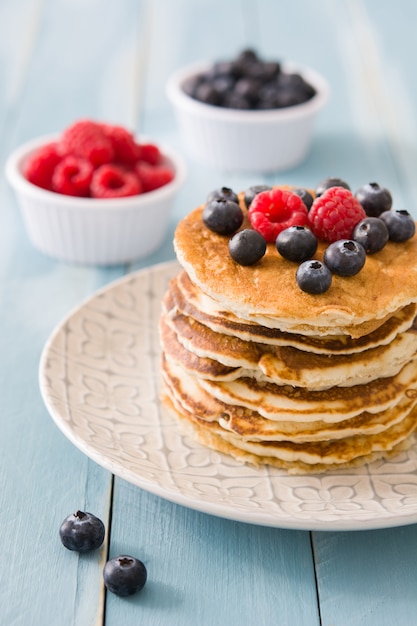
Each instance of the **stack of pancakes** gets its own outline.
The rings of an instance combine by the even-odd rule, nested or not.
[[[234,262],[228,252],[228,237],[221,236],[204,227],[201,206],[181,221],[176,230],[174,244],[182,270],[171,282],[164,299],[160,327],[162,350],[163,399],[167,407],[200,443],[256,465],[269,464],[295,473],[316,472],[359,465],[392,455],[413,445],[417,421],[417,236],[404,243],[388,243],[381,252],[368,256],[364,268],[354,277],[334,277],[330,288],[325,294],[311,295],[300,290],[295,279],[296,265],[282,258],[273,244],[268,244],[267,254],[255,266],[245,267]],[[322,243],[314,258],[322,259],[326,244]],[[246,217],[241,228],[249,227]]]

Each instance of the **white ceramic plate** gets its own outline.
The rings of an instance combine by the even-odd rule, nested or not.
[[[45,403],[53,419],[69,440],[92,459],[118,476],[150,492],[182,505],[221,517],[267,526],[314,530],[351,530],[398,526],[417,522],[417,449],[412,449],[388,462],[377,462],[367,467],[318,475],[292,476],[272,468],[257,470],[201,446],[182,434],[175,421],[161,407],[158,396],[159,382],[159,355],[158,322],[162,298],[170,278],[178,272],[178,265],[173,261],[131,274],[101,290],[69,315],[53,333],[45,346],[40,363],[40,388]]]

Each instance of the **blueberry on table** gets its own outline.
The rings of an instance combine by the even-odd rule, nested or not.
[[[217,200],[228,200],[239,204],[239,200],[237,194],[231,189],[227,187],[223,186],[223,187],[216,189],[209,193],[206,200],[207,203]]]
[[[334,187],[341,187],[350,190],[350,187],[348,183],[342,179],[334,177],[329,177],[320,182],[317,186],[315,190],[317,197],[321,196],[327,189]]]
[[[264,191],[269,191],[272,189],[270,186],[261,184],[259,185],[254,185],[250,187],[245,191],[244,196],[244,200],[246,208],[250,209],[249,208],[252,202],[256,196],[260,193]]]
[[[265,255],[266,249],[266,242],[263,236],[259,232],[252,229],[245,229],[236,233],[229,241],[229,252],[234,261],[243,266],[248,266],[253,265],[261,259]]]
[[[94,550],[100,547],[104,541],[105,529],[103,522],[93,514],[78,510],[73,514],[67,516],[61,525],[59,532],[61,541],[66,548],[73,551],[84,552]]]
[[[292,226],[280,232],[276,240],[276,247],[278,252],[287,260],[300,263],[309,259],[314,256],[318,246],[318,242],[316,237],[311,230],[303,226]]]
[[[387,242],[389,238],[389,233],[384,221],[376,217],[367,217],[359,222],[355,227],[353,232],[352,239],[361,244],[365,249],[368,254],[372,254],[381,250]]]
[[[371,217],[379,217],[382,212],[392,209],[392,196],[388,189],[381,187],[377,182],[372,182],[364,185],[354,194],[364,209],[366,214]]]
[[[125,555],[121,555],[111,559],[106,562],[103,571],[104,582],[107,589],[116,595],[124,597],[132,595],[141,590],[145,585],[147,578],[147,571],[145,566],[142,561],[134,557]]]
[[[388,229],[390,241],[397,242],[404,242],[414,236],[416,229],[414,220],[406,210],[394,210],[393,209],[384,212],[380,215],[380,219],[384,221]]]
[[[357,274],[362,268],[366,260],[366,252],[364,247],[359,243],[353,240],[342,239],[332,243],[326,249],[324,255],[324,262],[331,272],[340,276],[352,276]]]
[[[332,275],[328,267],[318,260],[313,259],[302,262],[296,271],[296,282],[300,289],[305,292],[314,295],[324,293],[330,288],[332,281]]]
[[[230,235],[237,231],[243,222],[243,213],[239,205],[229,200],[214,200],[205,204],[202,215],[203,221],[207,228],[221,235]]]

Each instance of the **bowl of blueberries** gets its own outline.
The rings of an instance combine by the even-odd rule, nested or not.
[[[196,64],[177,70],[169,79],[167,85],[167,96],[173,106],[178,126],[189,155],[205,165],[223,170],[264,173],[289,169],[296,166],[304,160],[311,146],[315,122],[318,114],[328,100],[329,86],[324,77],[312,69],[294,64],[265,60],[254,50],[246,49],[230,60]]]

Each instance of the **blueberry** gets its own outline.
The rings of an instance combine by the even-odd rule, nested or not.
[[[321,195],[328,189],[332,187],[341,187],[350,190],[349,184],[343,180],[339,178],[333,177],[329,177],[320,182],[317,186],[315,191],[317,197]]]
[[[208,203],[214,200],[228,200],[239,204],[239,200],[237,194],[231,189],[227,187],[223,186],[223,187],[216,189],[209,193],[207,197],[206,202]]]
[[[304,203],[308,211],[309,211],[312,205],[314,199],[312,195],[307,189],[303,188],[298,188],[294,189],[291,189],[292,192],[300,197]]]
[[[280,92],[278,84],[272,84],[268,82],[262,86],[259,90],[257,108],[262,110],[269,109],[274,109],[279,107],[280,101]]]
[[[266,61],[263,63],[261,76],[263,83],[267,83],[278,77],[281,71],[281,63],[274,61]]]
[[[202,216],[204,224],[211,230],[221,235],[230,235],[237,231],[243,222],[243,213],[239,205],[229,200],[213,200],[205,205]]]
[[[200,75],[196,75],[189,78],[185,80],[182,84],[182,88],[185,93],[191,97],[195,98],[195,93],[197,88],[201,83],[202,82],[202,78]]]
[[[206,73],[206,76],[212,76],[216,78],[219,77],[224,77],[232,79],[236,77],[235,73],[235,69],[233,61],[216,61],[212,66]]]
[[[297,91],[288,87],[284,87],[286,88],[281,88],[277,91],[276,96],[276,108],[284,108],[293,106],[301,103],[304,101],[303,98],[298,95]]]
[[[298,268],[296,274],[296,281],[301,290],[310,294],[322,294],[330,288],[332,281],[332,275],[329,269],[320,260],[306,260]]]
[[[414,236],[416,228],[414,220],[406,210],[391,210],[383,212],[380,216],[380,219],[384,221],[388,229],[389,235],[389,239],[394,242],[404,242]]]
[[[383,220],[376,217],[368,217],[361,220],[354,229],[352,239],[361,244],[365,249],[366,253],[371,254],[378,252],[385,246],[389,238],[389,234],[388,229]]]
[[[344,239],[331,243],[326,249],[324,255],[324,262],[331,272],[340,276],[352,276],[358,273],[362,268],[366,259],[366,252],[364,247],[358,242],[351,240]]]
[[[280,105],[282,107],[300,104],[309,100],[315,95],[315,91],[313,87],[306,82],[300,74],[294,73],[289,73],[281,72],[277,79],[277,83],[281,100]]]
[[[194,94],[194,98],[205,104],[215,105],[219,105],[220,101],[220,97],[219,94],[210,82],[202,82],[195,87]]]
[[[85,552],[97,549],[101,546],[104,540],[105,532],[105,528],[103,522],[91,513],[85,512],[79,510],[72,514],[67,516],[61,525],[59,532],[60,538],[63,544],[67,549],[80,552]]]
[[[246,48],[241,51],[238,55],[236,59],[239,62],[247,63],[251,63],[258,62],[259,60],[257,52],[252,48]]]
[[[286,259],[291,261],[300,263],[309,259],[315,254],[318,244],[317,239],[311,230],[303,226],[292,226],[280,232],[276,240],[276,247],[279,253]]]
[[[256,185],[249,187],[245,192],[244,197],[244,201],[247,208],[249,209],[250,206],[254,198],[260,193],[264,191],[268,191],[271,190],[271,187],[267,185]]]
[[[145,565],[138,559],[134,557],[125,555],[121,555],[111,559],[106,562],[103,571],[104,582],[107,589],[116,595],[124,597],[132,595],[143,588],[147,579],[147,571]]]
[[[235,75],[240,78],[241,77],[258,77],[261,75],[261,71],[263,62],[257,55],[256,51],[247,49],[241,52],[233,61]]]
[[[229,241],[229,252],[232,259],[241,265],[246,266],[252,265],[259,261],[265,254],[266,250],[266,242],[263,236],[257,231],[253,229],[245,229],[236,233]]]
[[[240,97],[245,98],[252,104],[256,103],[260,87],[260,82],[253,78],[241,78],[235,83],[234,90],[235,94]]]
[[[230,92],[224,99],[223,106],[227,108],[233,109],[246,110],[250,110],[252,107],[251,99],[247,96],[235,93],[236,92]]]
[[[212,80],[212,85],[215,90],[219,96],[221,100],[219,101],[223,102],[224,98],[233,90],[235,83],[235,79],[231,76],[225,76],[219,75],[221,76],[214,76]]]
[[[391,209],[392,203],[392,197],[390,192],[385,188],[375,182],[364,184],[355,194],[356,197],[369,217],[379,217],[381,213]]]

